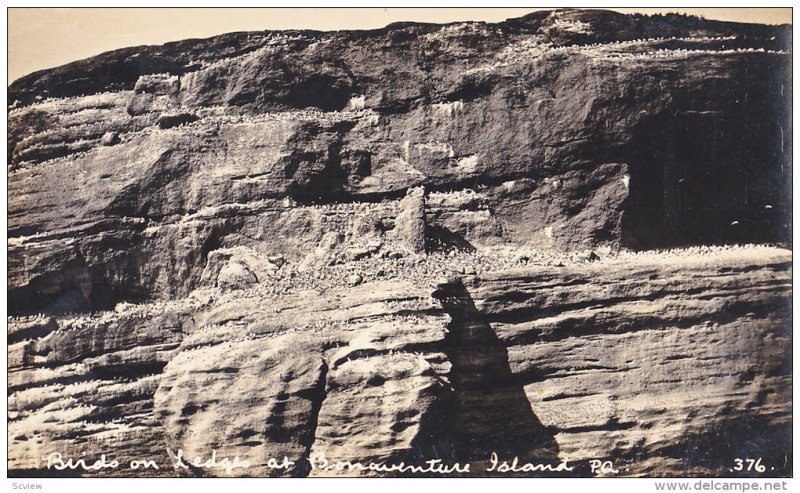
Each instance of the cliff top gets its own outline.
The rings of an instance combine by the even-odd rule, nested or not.
[[[156,46],[136,46],[112,51],[57,67],[32,73],[13,82],[8,89],[8,105],[29,104],[38,98],[69,97],[132,89],[140,75],[164,73],[175,75],[190,73],[214,62],[241,56],[259,49],[272,46],[279,50],[300,51],[319,41],[332,42],[339,51],[356,46],[379,49],[396,48],[413,50],[433,60],[446,54],[444,39],[455,37],[467,39],[479,57],[489,57],[501,46],[526,38],[533,37],[556,46],[599,44],[655,38],[688,38],[730,37],[733,48],[758,47],[770,50],[787,50],[791,45],[791,25],[775,26],[718,21],[680,14],[653,15],[623,14],[604,10],[560,9],[551,11],[540,11],[498,23],[472,22],[437,24],[397,22],[375,30],[325,32],[306,30],[235,32],[204,39],[188,39]]]

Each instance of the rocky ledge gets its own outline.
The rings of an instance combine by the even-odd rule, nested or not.
[[[22,78],[9,86],[8,221],[9,470],[11,475],[219,476],[438,475],[435,466],[471,465],[455,475],[501,475],[491,460],[573,465],[571,471],[525,471],[521,474],[594,475],[589,459],[610,460],[621,476],[732,476],[736,458],[760,457],[772,475],[789,476],[791,472],[791,251],[789,27],[724,23],[680,16],[628,16],[602,11],[561,10],[498,23],[399,24],[373,31],[324,33],[305,31],[243,33],[112,52]],[[96,468],[54,467],[82,459],[92,463],[106,455]]]
[[[261,284],[227,293],[218,288],[199,289],[180,301],[125,306],[95,315],[18,318],[9,321],[10,469],[18,474],[42,472],[52,452],[79,459],[86,451],[101,451],[119,460],[148,460],[162,466],[149,474],[245,475],[249,476],[359,474],[350,470],[320,470],[320,460],[418,464],[431,459],[472,464],[474,473],[487,470],[491,454],[538,463],[610,459],[627,475],[726,475],[736,456],[760,457],[781,475],[790,471],[783,454],[790,453],[791,403],[791,253],[766,246],[646,254],[626,254],[556,266],[520,264],[507,269],[436,280],[425,274],[437,266],[444,272],[449,257],[413,258],[403,268],[417,283],[394,278],[372,279],[353,287],[302,290],[277,299]],[[185,458],[218,456],[248,460],[250,468],[174,470],[178,449]],[[287,469],[272,469],[270,461],[286,457],[297,464]],[[124,469],[93,474],[137,474]],[[338,275],[329,269],[321,277]]]

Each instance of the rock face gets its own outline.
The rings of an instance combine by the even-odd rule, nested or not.
[[[499,24],[395,25],[378,31],[329,33],[287,32],[232,35],[202,41],[115,52],[24,78],[9,86],[9,99],[18,106],[9,113],[9,302],[11,314],[31,314],[68,304],[68,311],[111,308],[117,302],[183,296],[197,286],[209,251],[253,239],[282,238],[281,250],[295,258],[326,231],[315,223],[312,204],[395,201],[413,186],[453,195],[442,210],[430,210],[429,232],[463,248],[501,243],[570,249],[600,246],[660,247],[696,243],[787,242],[791,236],[788,148],[788,29],[665,17],[628,17],[601,11],[560,11],[537,14]],[[121,142],[105,147],[107,133],[115,132]],[[476,193],[466,201],[458,197],[469,190]]]
[[[532,409],[559,445],[560,453],[570,457],[584,456],[613,457],[616,463],[640,474],[658,475],[670,469],[676,474],[728,475],[729,457],[745,452],[738,446],[746,442],[748,456],[765,458],[769,463],[780,463],[791,446],[788,437],[791,418],[785,405],[791,402],[790,342],[789,257],[779,251],[757,250],[746,255],[726,253],[706,257],[676,256],[641,262],[627,260],[595,263],[565,275],[554,269],[492,273],[475,279],[472,295],[479,310],[507,348],[511,374],[520,382]],[[755,406],[764,406],[755,416],[748,412]]]
[[[401,280],[373,281],[351,288],[301,292],[272,301],[261,286],[225,294],[215,289],[198,291],[179,303],[128,306],[95,317],[18,319],[9,322],[10,471],[21,474],[44,470],[43,458],[54,452],[76,458],[89,447],[121,460],[146,459],[162,465],[146,475],[364,475],[358,471],[321,468],[341,461],[418,464],[431,459],[472,464],[474,475],[486,475],[491,453],[552,465],[570,457],[578,475],[589,474],[584,459],[609,458],[628,475],[726,475],[735,456],[761,457],[780,476],[791,472],[782,455],[791,452],[791,340],[790,336],[791,254],[781,249],[745,248],[702,253],[682,251],[672,256],[642,254],[562,267],[522,267],[417,285]],[[179,449],[187,462],[195,457],[241,457],[250,467],[173,469]],[[295,464],[284,469],[270,467],[286,457]],[[137,475],[121,469],[86,474]]]
[[[121,50],[21,78],[9,87],[8,216],[9,471],[15,475],[230,476],[436,475],[402,468],[430,460],[471,465],[462,475],[490,475],[491,456],[542,463],[576,460],[572,475],[589,475],[587,459],[609,458],[628,475],[728,475],[734,457],[762,457],[778,475],[791,475],[791,337],[791,251],[775,247],[721,245],[762,242],[791,246],[789,27],[732,24],[675,16],[627,16],[601,11],[540,12],[501,23],[399,24],[369,32],[259,32]],[[121,460],[123,468],[55,471],[46,463],[98,452]],[[396,469],[364,470],[343,461],[398,465]],[[718,245],[638,253],[625,250],[693,245]],[[131,470],[131,459],[159,465]]]
[[[204,328],[183,339],[177,355],[168,363],[154,398],[154,412],[164,427],[167,443],[173,452],[182,449],[188,458],[215,449],[220,456],[247,458],[253,467],[236,471],[242,475],[267,476],[288,471],[272,471],[267,467],[269,458],[288,457],[299,464],[287,472],[292,475],[308,475],[308,459],[312,453],[346,458],[362,457],[386,460],[411,455],[442,386],[438,374],[447,375],[445,355],[431,351],[444,337],[447,316],[425,293],[399,282],[388,282],[351,289],[346,294],[314,299],[301,295],[283,304],[264,305],[259,311],[257,298],[217,303],[206,320]]]

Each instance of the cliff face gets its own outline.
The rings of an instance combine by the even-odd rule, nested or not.
[[[198,290],[182,301],[122,307],[93,317],[23,318],[9,322],[10,470],[21,474],[47,471],[43,458],[54,452],[76,459],[89,449],[122,460],[151,460],[162,466],[147,475],[360,475],[357,471],[320,468],[339,461],[420,464],[431,459],[472,464],[474,475],[485,475],[493,451],[505,459],[555,464],[571,458],[579,475],[589,474],[587,459],[612,459],[623,475],[728,475],[736,457],[762,457],[776,475],[790,474],[791,384],[791,254],[776,248],[740,248],[709,253],[630,254],[593,263],[515,268],[441,280],[374,280],[349,288],[302,291],[276,299],[262,285],[221,295],[218,289]],[[249,468],[172,469],[179,449],[186,461],[211,455],[248,460]],[[282,461],[284,456],[296,463],[289,470],[271,468],[269,460]],[[126,468],[87,474],[137,475]],[[421,262],[407,268],[421,275],[432,267]]]
[[[790,309],[791,284],[789,258],[780,252],[757,251],[747,254],[729,252],[713,256],[667,255],[640,261],[627,259],[564,273],[545,270],[492,273],[475,280],[472,295],[478,308],[508,350],[509,366],[543,425],[553,433],[563,456],[613,456],[629,470],[656,476],[670,470],[674,474],[728,475],[728,458],[744,451],[739,447],[746,441],[749,455],[780,464],[791,447],[788,430],[791,380]]]
[[[442,192],[475,191],[475,197],[430,208],[431,221],[449,240],[479,246],[501,243],[556,248],[605,245],[651,247],[698,243],[789,241],[788,84],[788,34],[785,29],[676,19],[629,18],[606,12],[562,11],[497,24],[401,25],[370,32],[237,34],[205,41],[115,52],[19,80],[9,88],[10,99],[26,103],[36,96],[74,96],[31,104],[9,112],[10,312],[35,313],[70,295],[69,311],[109,308],[116,302],[180,296],[197,286],[208,252],[219,246],[277,237],[298,246],[317,243],[324,232],[310,203],[391,202],[415,185]],[[125,80],[92,77],[101,69]],[[288,246],[279,252],[298,258],[303,252]]]
[[[9,87],[9,235],[8,252],[10,468],[20,474],[43,471],[42,457],[54,451],[77,458],[90,445],[118,457],[150,459],[164,466],[145,474],[328,475],[346,472],[313,468],[310,458],[412,462],[437,458],[485,465],[491,452],[555,464],[564,457],[613,457],[632,474],[724,474],[738,449],[716,443],[733,433],[749,435],[752,451],[783,465],[781,435],[790,425],[790,251],[767,248],[691,250],[672,263],[657,254],[616,256],[616,249],[791,241],[789,28],[705,21],[677,16],[647,17],[572,10],[539,13],[497,24],[397,25],[366,32],[258,32],[121,50],[24,77]],[[178,449],[188,458],[211,453],[248,458],[249,469],[172,469]],[[297,461],[289,470],[269,467],[270,457]]]

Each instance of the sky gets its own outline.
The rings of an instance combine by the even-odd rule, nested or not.
[[[115,49],[136,45],[157,44],[189,38],[204,38],[228,32],[279,29],[306,29],[323,30],[379,28],[397,21],[444,22],[475,20],[494,22],[524,15],[538,9],[532,8],[320,8],[118,8],[8,8],[8,83],[34,71],[53,67]],[[658,13],[677,12],[699,15],[711,19],[775,24],[792,22],[792,10],[788,8],[622,8],[613,10],[628,12]]]

